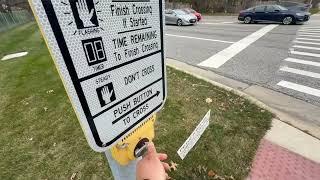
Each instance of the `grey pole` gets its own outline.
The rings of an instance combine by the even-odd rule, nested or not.
[[[128,165],[124,166],[121,165],[117,163],[117,162],[112,156],[110,151],[109,150],[105,152],[106,157],[115,180],[135,180],[136,178],[136,166],[137,162],[142,158],[139,158],[135,160],[130,162]]]

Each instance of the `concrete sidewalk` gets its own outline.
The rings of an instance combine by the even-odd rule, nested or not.
[[[259,86],[246,84],[238,81],[221,76],[209,71],[175,60],[167,59],[167,65],[176,69],[180,70],[218,86],[226,90],[231,91],[239,95],[244,97],[253,103],[272,112],[276,115],[276,119],[273,119],[271,129],[267,132],[265,136],[261,141],[252,165],[248,179],[259,180],[272,179],[283,180],[320,179],[320,119],[320,107],[315,106],[288,96]]]

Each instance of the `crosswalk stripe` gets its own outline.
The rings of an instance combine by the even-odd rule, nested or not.
[[[301,30],[320,30],[320,27],[314,27],[316,26],[312,27],[302,27]]]
[[[301,59],[291,58],[287,58],[283,60],[286,61],[296,63],[307,65],[315,66],[320,67],[320,63],[312,61],[303,60]]]
[[[303,41],[299,41],[296,40],[292,42],[303,44],[309,44],[316,45],[320,45],[320,43],[310,42]]]
[[[311,33],[305,32],[301,32],[297,34],[300,35],[305,34],[310,35],[320,35],[320,33]]]
[[[318,78],[318,79],[320,78],[320,74],[319,73],[309,72],[311,71],[306,71],[298,69],[287,67],[282,67],[281,66],[280,71],[284,71],[287,72],[301,75],[310,77],[314,78]]]
[[[316,39],[306,38],[297,38],[295,39],[301,40],[314,41],[320,41],[320,39]]]
[[[276,85],[280,86],[290,89],[304,93],[315,96],[320,97],[320,90],[318,89],[313,88],[306,86],[290,82],[282,80],[283,81],[281,81]]]
[[[315,30],[309,29],[311,30],[299,30],[299,32],[304,32],[317,33],[318,32],[319,34],[320,30]]]
[[[197,65],[202,66],[214,68],[218,68],[224,64],[243,50],[259,39],[278,26],[279,25],[267,25],[247,36],[215,54]]]
[[[320,29],[320,27],[318,26],[306,26],[304,27],[300,28],[302,29]]]
[[[299,38],[300,36],[309,37],[315,37],[320,38],[320,34],[318,35],[314,35],[302,34],[298,34]]]
[[[316,57],[320,57],[320,54],[306,52],[296,51],[294,50],[289,52],[292,54],[300,55],[307,56]]]
[[[307,49],[314,50],[320,50],[320,48],[316,47],[306,46],[295,45],[292,47],[297,48]]]

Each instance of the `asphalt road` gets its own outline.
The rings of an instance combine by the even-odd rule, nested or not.
[[[237,22],[237,17],[227,16],[218,16],[206,17],[196,25],[180,27],[174,26],[166,26],[166,56],[170,58],[188,63],[246,83],[255,84],[275,90],[294,97],[311,103],[320,107],[320,15],[316,16],[312,16],[310,21],[301,25],[259,24],[250,24],[248,25]]]

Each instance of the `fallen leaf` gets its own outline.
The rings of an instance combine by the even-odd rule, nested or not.
[[[53,145],[55,148],[56,144],[56,143],[54,143]]]
[[[209,177],[213,177],[217,174],[212,170],[211,169],[208,173],[208,174]]]
[[[22,100],[23,105],[28,105],[30,103],[24,100]]]
[[[225,178],[221,176],[217,175],[215,175],[215,179],[221,180],[225,180]]]
[[[202,169],[201,165],[200,165],[196,168],[198,168],[198,172],[201,173]]]
[[[32,137],[28,139],[31,141],[34,139]]]
[[[53,92],[55,91],[51,89],[51,90],[46,91],[47,94],[55,93]]]
[[[177,169],[178,164],[172,161],[171,161],[170,165],[171,163],[170,168],[171,170],[172,168],[175,172]]]
[[[210,98],[206,98],[205,102],[206,100],[206,104],[207,102],[208,104],[212,103],[212,99]]]
[[[208,171],[207,170],[207,167],[203,166],[202,167],[204,172]]]
[[[227,179],[231,180],[235,180],[235,179],[232,175],[230,176],[226,176]]]
[[[46,107],[43,108],[45,112],[49,109]]]
[[[75,171],[75,174],[74,172],[70,178],[70,180],[74,180],[77,174]]]

